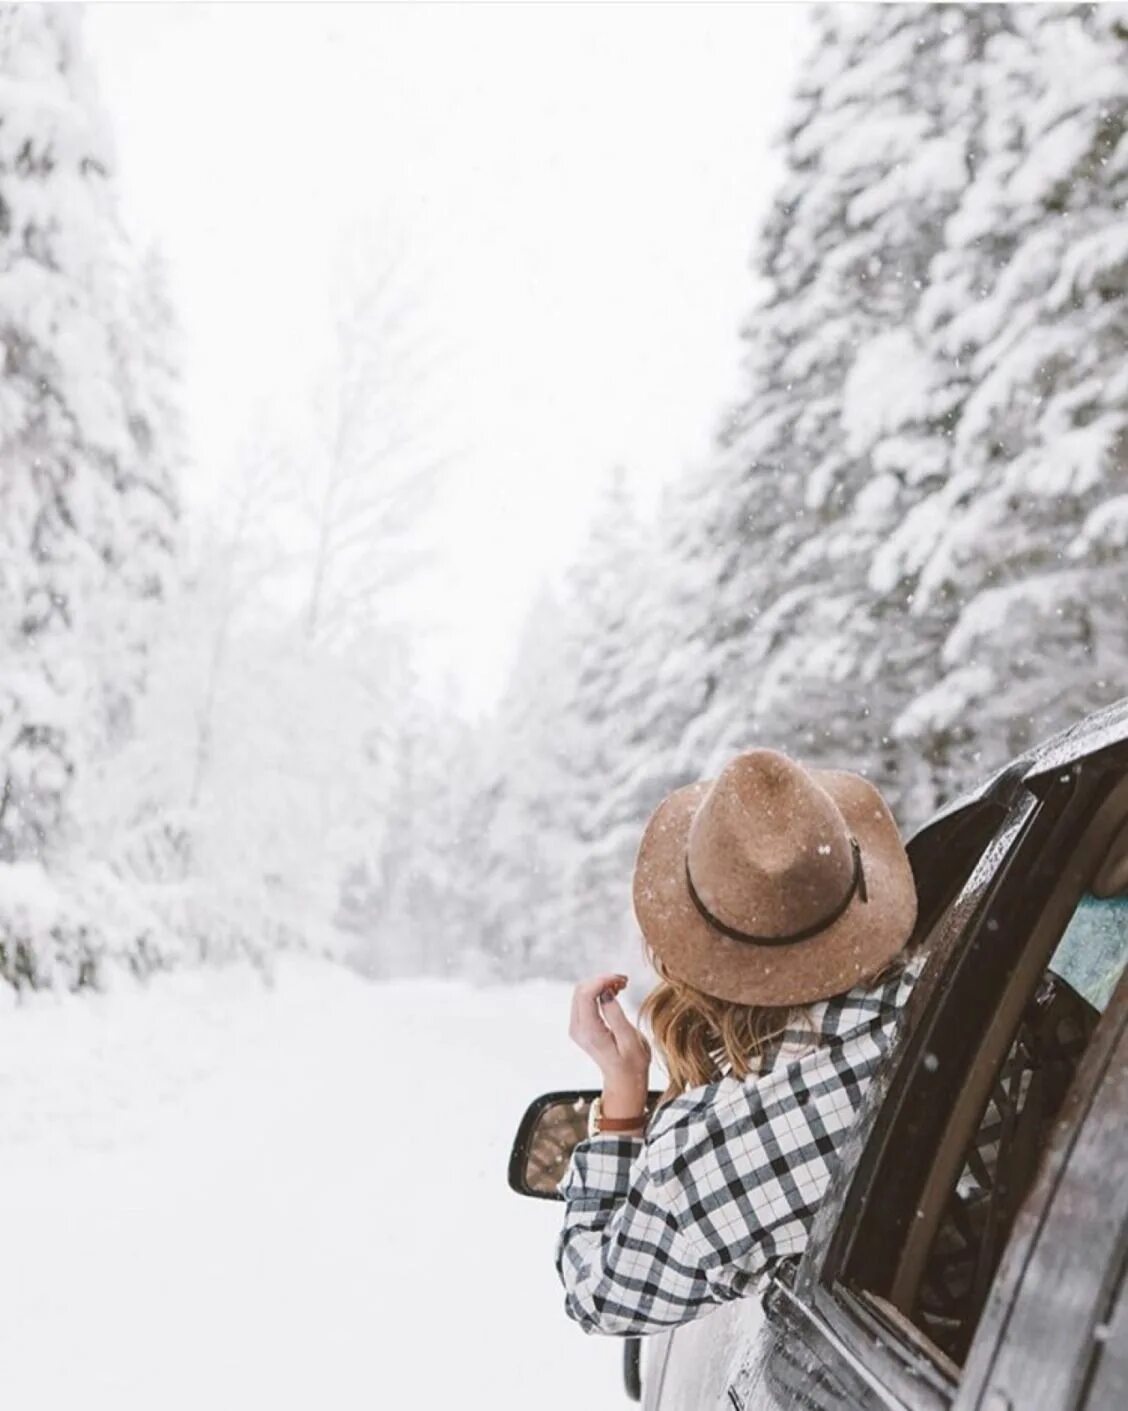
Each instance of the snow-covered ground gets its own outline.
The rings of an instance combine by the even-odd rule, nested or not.
[[[565,1318],[551,1255],[560,1207],[518,1198],[504,1184],[509,1140],[525,1101],[539,1091],[592,1078],[566,1039],[566,990],[546,984],[491,990],[424,982],[369,985],[346,972],[313,962],[287,961],[269,989],[248,969],[179,975],[89,998],[48,998],[0,1011],[0,1181],[4,1210],[0,1263],[0,1341],[4,1403],[21,1411],[174,1411],[492,1408],[623,1407],[618,1342],[589,1338]]]

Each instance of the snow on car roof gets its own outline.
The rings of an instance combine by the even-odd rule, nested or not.
[[[1114,745],[1128,741],[1128,697],[1123,699],[1089,716],[1055,736],[1034,750],[1029,758],[1031,763],[1024,777],[1028,780],[1043,776],[1056,769],[1061,769]]]
[[[998,793],[1003,780],[1019,776],[1025,781],[1032,781],[1069,766],[1104,749],[1128,740],[1128,696],[1111,705],[1086,717],[998,769],[983,782],[942,805],[917,831],[917,836],[959,813],[972,808]]]

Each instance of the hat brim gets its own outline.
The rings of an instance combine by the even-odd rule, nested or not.
[[[806,940],[772,947],[734,940],[712,927],[695,906],[686,883],[685,857],[691,823],[712,782],[704,781],[676,790],[659,806],[647,824],[637,855],[632,888],[635,913],[645,939],[671,975],[712,996],[739,1004],[779,1006],[811,1002],[844,992],[877,973],[905,946],[915,926],[917,907],[915,884],[896,822],[878,790],[857,774],[812,768],[808,774],[835,802],[860,848],[866,886],[866,901],[857,894],[842,915],[824,931]]]

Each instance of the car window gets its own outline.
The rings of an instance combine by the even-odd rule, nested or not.
[[[1039,1160],[1100,1013],[1098,1009],[1048,967],[1025,1010],[965,1151],[960,1173],[949,1194],[909,1317],[956,1366],[963,1362],[1016,1212],[1033,1182]]]
[[[1031,1186],[1076,1070],[1128,959],[1128,878],[1125,867],[1108,867],[1109,842],[1128,813],[1128,782],[1096,788],[1090,804],[1078,796],[1038,816],[970,929],[962,960],[947,977],[930,1026],[923,1029],[901,1103],[871,1177],[883,1200],[867,1200],[837,1284],[864,1304],[902,1343],[923,1347],[946,1377],[957,1380],[1018,1210]],[[1128,830],[1123,830],[1117,845],[1128,851]]]
[[[963,1362],[1014,1218],[1035,1177],[1037,1165],[1085,1049],[1123,973],[1128,955],[1128,895],[1098,896],[1087,890],[1080,898],[1022,1018],[981,1116],[931,1249],[911,1319],[957,1364]]]
[[[1123,970],[1128,953],[1128,896],[1099,897],[1087,892],[1079,904],[1050,962],[1050,970],[1065,981],[1098,1011],[1104,1011]]]

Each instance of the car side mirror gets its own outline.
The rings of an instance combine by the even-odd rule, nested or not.
[[[565,1174],[574,1147],[587,1136],[588,1116],[592,1102],[599,1094],[599,1090],[553,1091],[539,1096],[527,1108],[518,1127],[509,1160],[508,1181],[511,1189],[522,1195],[546,1199],[561,1199],[556,1187]]]
[[[599,1089],[548,1092],[538,1097],[530,1104],[520,1122],[511,1151],[508,1172],[508,1185],[519,1194],[542,1199],[561,1199],[556,1187],[566,1173],[573,1149],[587,1134],[589,1113]],[[652,1091],[647,1098],[652,1109],[661,1094]]]

